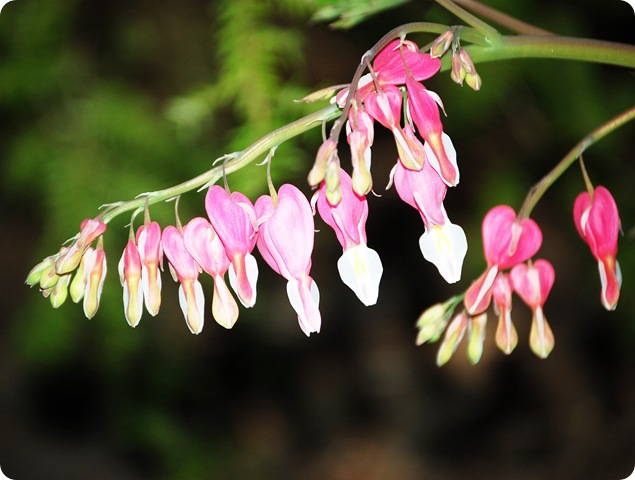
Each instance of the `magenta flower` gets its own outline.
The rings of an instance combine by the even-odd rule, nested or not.
[[[163,253],[161,239],[161,228],[157,222],[150,222],[138,228],[136,236],[136,242],[142,267],[142,287],[144,302],[147,310],[152,316],[156,316],[159,311],[161,303],[161,287],[162,289],[161,271],[163,268]]]
[[[420,171],[415,171],[404,168],[400,161],[393,169],[393,178],[396,190],[402,200],[419,211],[425,226],[425,231],[419,240],[420,248],[425,259],[435,265],[444,279],[449,283],[454,283],[460,280],[463,261],[467,251],[467,242],[465,234],[461,227],[450,222],[443,203],[447,189],[446,185],[435,170],[431,166],[430,162],[426,162]]]
[[[126,319],[130,326],[136,327],[141,318],[143,310],[142,268],[139,252],[134,240],[130,239],[125,248],[118,266],[121,284],[123,287],[123,298],[125,315]]]
[[[466,291],[464,302],[469,315],[474,315],[482,312],[487,309],[491,300],[491,289],[498,272],[510,268],[531,258],[538,250],[542,243],[542,233],[537,224],[531,219],[527,218],[517,221],[516,213],[510,206],[501,205],[491,209],[486,215],[483,221],[482,230],[484,252],[487,263],[487,269]]]
[[[244,307],[252,307],[256,301],[256,286],[258,275],[258,269],[255,257],[251,253],[256,244],[257,238],[257,223],[253,205],[246,196],[238,192],[229,193],[222,187],[213,184],[208,191],[205,201],[206,210],[212,226],[224,245],[226,253],[231,263],[229,270],[230,283]]]
[[[616,257],[618,248],[617,241],[620,228],[620,220],[616,203],[609,191],[604,187],[598,186],[592,194],[584,192],[577,197],[574,206],[574,221],[579,234],[588,245],[593,255],[597,259],[602,288],[600,293],[603,306],[608,310],[614,310],[618,302],[622,279],[620,267]]]
[[[187,324],[191,332],[198,335],[202,330],[204,323],[204,297],[202,287],[198,280],[199,270],[199,266],[186,248],[182,232],[173,226],[169,226],[164,229],[162,237],[162,242],[163,250],[180,284],[179,289],[179,302]]]
[[[544,315],[542,308],[553,285],[555,278],[555,272],[552,265],[547,260],[539,259],[531,265],[521,264],[517,265],[511,270],[510,277],[514,289],[528,306],[532,309],[533,315],[530,337],[530,345],[533,352],[542,359],[546,358],[552,350],[554,345],[554,336]]]
[[[259,222],[258,249],[263,258],[272,269],[288,280],[287,293],[291,304],[297,314],[300,327],[307,336],[314,332],[319,332],[321,324],[321,316],[319,310],[319,291],[313,279],[309,276],[314,239],[314,222],[311,207],[305,196],[294,185],[286,184],[279,188],[277,205],[269,195],[262,196],[256,201],[255,208]]]
[[[225,282],[224,277],[230,266],[230,262],[220,239],[209,222],[205,218],[197,217],[189,221],[183,229],[184,242],[188,251],[204,271],[214,279],[214,292],[212,302],[212,311],[214,319],[222,326],[228,329],[232,328],[237,320],[239,313],[238,307]]]
[[[365,226],[368,215],[368,205],[365,196],[358,196],[353,190],[352,180],[345,171],[341,170],[342,199],[336,207],[331,206],[327,200],[325,191],[326,187],[323,183],[318,193],[317,200],[317,208],[322,219],[334,230],[339,241],[343,248],[343,254],[338,261],[337,266],[343,282],[353,290],[362,303],[367,306],[374,305],[377,301],[380,280],[384,269],[376,251],[367,247],[367,242]]]
[[[394,137],[400,159],[406,168],[413,170],[420,170],[423,166],[425,160],[425,156],[423,144],[413,135],[407,135],[400,123],[401,119],[402,93],[395,85],[386,85],[381,92],[372,91],[367,96],[365,102],[366,110],[368,114],[392,132]]]
[[[75,242],[55,261],[55,270],[58,275],[61,275],[72,272],[79,264],[84,254],[93,241],[102,235],[106,229],[106,224],[97,219],[85,219],[81,224],[79,233]]]
[[[408,112],[418,131],[435,155],[427,155],[427,159],[432,162],[435,169],[448,186],[456,186],[459,181],[459,173],[454,148],[448,136],[444,134],[439,112],[439,107],[443,108],[441,100],[435,93],[428,90],[419,82],[408,76],[406,80],[406,87],[408,94]]]

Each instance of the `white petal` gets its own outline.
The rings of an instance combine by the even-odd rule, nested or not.
[[[339,259],[337,264],[341,279],[348,287],[352,289],[363,304],[367,306],[376,304],[378,296],[379,285],[383,271],[383,267],[378,253],[364,244],[361,244],[348,248]]]
[[[231,294],[222,276],[218,276],[214,278],[214,291],[212,303],[212,310],[213,316],[216,322],[227,329],[231,329],[237,320],[239,313],[238,306],[235,300]]]
[[[420,238],[420,248],[425,259],[434,264],[438,269],[443,278],[449,283],[454,283],[459,281],[461,277],[462,264],[467,251],[467,242],[465,234],[461,227],[447,221],[443,226],[434,226],[425,232]]]
[[[297,313],[300,326],[304,333],[308,336],[312,333],[319,333],[321,324],[321,316],[319,310],[319,291],[315,282],[309,276],[310,290],[306,288],[306,283],[302,283],[294,278],[290,279],[287,284],[287,293],[291,305]]]

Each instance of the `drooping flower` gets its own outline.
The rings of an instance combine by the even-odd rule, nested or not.
[[[141,226],[137,231],[136,238],[136,242],[142,268],[142,287],[144,302],[147,310],[152,316],[156,316],[159,311],[161,303],[161,287],[162,289],[161,271],[163,268],[163,252],[161,238],[161,229],[158,223],[153,221]]]
[[[530,346],[533,352],[542,359],[546,358],[552,350],[554,345],[554,336],[546,319],[542,308],[553,285],[555,278],[555,272],[552,265],[547,260],[539,259],[529,265],[523,263],[513,267],[510,273],[510,277],[514,289],[528,306],[532,309],[533,315],[530,337]]]
[[[63,254],[59,256],[55,263],[55,270],[58,275],[69,273],[77,268],[85,252],[92,242],[102,235],[106,229],[106,224],[98,219],[85,219],[81,224],[79,233],[75,241]]]
[[[444,108],[441,100],[437,94],[428,90],[419,82],[415,81],[412,77],[407,77],[406,82],[406,87],[408,94],[408,112],[418,131],[434,154],[433,158],[428,154],[428,159],[433,160],[433,165],[445,183],[449,186],[456,186],[459,182],[459,172],[456,159],[456,154],[448,136],[443,134],[443,128],[440,117],[439,107]],[[446,143],[450,148],[446,151]]]
[[[232,328],[237,320],[239,312],[237,303],[225,283],[224,276],[230,266],[230,262],[220,239],[209,222],[205,218],[197,217],[189,221],[183,228],[184,243],[188,251],[205,272],[212,276],[214,283],[214,292],[212,302],[212,311],[214,319],[222,326],[228,329]]]
[[[83,308],[86,317],[90,319],[95,315],[99,307],[104,282],[107,271],[107,267],[105,253],[100,244],[94,249],[90,248],[86,250],[83,256],[86,263],[84,269],[84,282],[85,286],[83,298]]]
[[[491,209],[486,215],[483,221],[482,232],[484,253],[487,264],[486,270],[466,291],[464,302],[469,315],[475,315],[486,310],[491,300],[492,286],[499,271],[508,269],[531,258],[538,250],[542,243],[542,234],[540,228],[532,219],[528,218],[517,221],[516,213],[510,206],[500,205]]]
[[[366,98],[365,102],[366,110],[368,114],[392,132],[394,137],[400,159],[404,166],[411,170],[421,170],[425,161],[425,156],[423,144],[412,134],[407,135],[401,125],[402,93],[395,85],[386,85],[380,92],[374,91],[370,92]]]
[[[199,266],[195,260],[186,249],[182,232],[174,226],[169,226],[164,229],[162,236],[162,242],[163,250],[180,283],[179,290],[179,302],[187,324],[191,332],[198,335],[202,330],[204,323],[204,296],[201,284],[198,280],[199,270]]]
[[[341,170],[342,199],[336,207],[331,206],[327,200],[325,191],[327,186],[323,183],[318,193],[317,202],[318,211],[322,219],[334,230],[339,241],[343,248],[343,254],[338,261],[338,270],[343,282],[354,291],[362,303],[367,306],[374,305],[377,300],[380,280],[384,269],[376,251],[367,247],[367,242],[365,226],[368,215],[368,204],[365,196],[358,196],[353,190],[352,180],[345,171]]]
[[[257,238],[257,223],[253,205],[246,196],[238,192],[228,193],[224,188],[214,185],[208,190],[205,201],[206,210],[212,227],[223,243],[227,255],[231,263],[229,270],[230,283],[244,307],[253,307],[256,301],[256,286],[258,275],[258,266],[255,258],[251,253],[256,244]]]
[[[432,167],[430,162],[426,162],[420,171],[414,171],[403,167],[402,163],[398,161],[393,171],[393,178],[396,190],[401,199],[419,211],[425,226],[425,232],[420,238],[420,247],[424,258],[435,265],[444,279],[449,283],[454,283],[460,280],[463,261],[467,251],[467,242],[465,234],[461,227],[451,222],[443,205],[443,201],[448,187]]]
[[[584,192],[577,197],[574,206],[574,221],[579,234],[588,245],[593,255],[598,262],[598,266],[601,282],[601,300],[604,307],[608,310],[614,310],[618,302],[622,279],[619,263],[616,258],[618,247],[618,233],[620,229],[620,220],[616,203],[609,191],[605,187],[599,186],[591,194]]]
[[[294,185],[286,184],[280,187],[277,197],[277,205],[269,195],[262,196],[256,201],[255,208],[259,223],[258,249],[262,257],[271,268],[287,280],[287,293],[291,304],[297,314],[300,327],[307,336],[314,332],[319,332],[321,324],[321,316],[319,310],[319,292],[317,286],[309,274],[311,266],[311,258],[314,241],[314,222],[311,207],[305,196]]]
[[[494,301],[494,311],[498,314],[499,318],[496,334],[496,344],[505,354],[509,355],[515,348],[518,342],[518,337],[517,332],[511,320],[512,300],[512,296],[513,288],[507,274],[499,272],[494,281],[492,288],[492,297]]]
[[[120,277],[120,281],[123,288],[123,297],[125,317],[130,326],[136,327],[140,321],[143,311],[142,266],[138,248],[134,240],[129,239],[119,263],[118,268]]]
[[[352,188],[356,194],[362,196],[366,195],[371,191],[373,183],[370,171],[371,163],[371,148],[374,138],[374,133],[373,120],[363,107],[358,107],[354,105],[349,111],[349,117],[346,124],[347,136],[347,140],[351,148],[351,162],[353,167],[352,182]]]

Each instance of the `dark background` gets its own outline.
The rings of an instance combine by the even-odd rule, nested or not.
[[[368,244],[380,253],[385,268],[378,305],[366,309],[340,281],[335,265],[342,251],[332,232],[318,219],[312,274],[321,290],[322,333],[305,338],[286,297],[284,282],[261,262],[257,304],[228,332],[209,318],[201,336],[190,335],[178,307],[176,286],[164,272],[163,306],[155,319],[146,314],[134,331],[125,323],[116,267],[126,239],[128,218],[113,220],[104,238],[110,266],[99,313],[89,322],[70,300],[57,310],[22,282],[32,266],[76,232],[82,219],[95,216],[99,205],[172,185],[206,170],[221,154],[245,148],[259,136],[316,108],[291,102],[316,88],[349,81],[362,54],[390,28],[414,20],[458,23],[433,2],[413,2],[377,15],[347,32],[309,21],[313,6],[300,0],[148,1],[14,0],[0,13],[0,75],[1,261],[4,271],[0,302],[0,468],[14,480],[135,479],[467,479],[624,479],[635,467],[635,326],[633,280],[635,274],[634,127],[628,124],[584,154],[591,180],[612,190],[620,209],[623,232],[619,254],[624,280],[619,308],[610,314],[600,306],[597,265],[572,224],[571,204],[584,187],[578,167],[573,167],[546,195],[533,213],[546,238],[538,256],[549,259],[556,269],[556,283],[544,309],[557,339],[549,359],[537,359],[528,348],[530,314],[516,298],[513,315],[519,334],[519,347],[508,358],[494,347],[495,316],[491,314],[482,362],[474,367],[467,362],[463,346],[443,369],[435,366],[436,345],[414,346],[416,317],[428,306],[463,291],[484,269],[479,232],[482,215],[498,203],[519,207],[528,191],[584,134],[635,103],[634,73],[615,67],[551,60],[523,60],[477,65],[484,84],[480,93],[453,84],[444,72],[425,84],[442,96],[448,116],[443,122],[457,149],[462,179],[445,201],[451,219],[465,228],[470,246],[461,283],[449,287],[422,258],[417,242],[424,228],[417,213],[384,188],[396,153],[389,134],[378,131],[372,159],[377,196],[369,196]],[[490,3],[526,21],[557,33],[634,43],[635,15],[626,2],[523,1]],[[317,130],[278,150],[273,167],[276,184],[291,180],[310,196],[305,180],[320,138]],[[254,199],[266,189],[264,168],[251,166],[229,177],[230,186]],[[181,219],[203,214],[203,193],[191,193],[181,199]],[[153,206],[151,215],[164,226],[174,222],[172,204]],[[210,307],[212,283],[202,280]],[[412,36],[423,45],[432,37]]]

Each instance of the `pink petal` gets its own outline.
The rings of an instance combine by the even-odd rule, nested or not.
[[[514,289],[528,306],[533,309],[544,304],[553,285],[555,278],[555,272],[552,265],[547,260],[539,259],[530,266],[523,264],[516,265],[510,272],[510,278]]]
[[[205,218],[197,217],[189,221],[183,229],[184,242],[188,251],[205,272],[214,277],[218,275],[223,276],[231,264],[220,239],[209,222]]]
[[[542,233],[537,224],[531,219],[523,219],[520,224],[516,224],[516,213],[510,206],[500,205],[490,210],[486,215],[483,221],[482,228],[483,242],[485,257],[489,265],[497,265],[500,270],[510,268],[529,259],[538,251],[542,243]]]
[[[403,85],[410,74],[417,80],[421,81],[429,78],[436,74],[440,68],[441,64],[440,60],[432,57],[428,54],[423,54],[419,53],[417,45],[413,42],[406,40],[395,40],[391,42],[378,53],[373,63],[373,68],[377,76],[380,83],[399,85]],[[408,69],[406,69],[404,62],[408,65]]]

